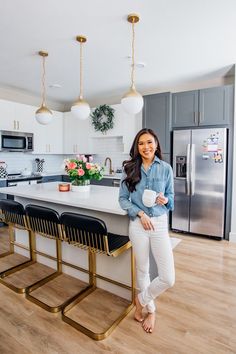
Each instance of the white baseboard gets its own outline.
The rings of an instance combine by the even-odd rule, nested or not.
[[[230,232],[229,235],[229,241],[232,242],[236,243],[236,233],[234,232]]]

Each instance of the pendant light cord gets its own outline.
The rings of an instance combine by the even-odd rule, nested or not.
[[[45,106],[45,100],[46,94],[45,90],[46,92],[45,87],[45,78],[46,74],[45,65],[45,58],[43,55],[43,69],[42,84],[42,97],[43,99],[42,106]]]
[[[45,56],[43,56],[43,68],[42,83],[42,106],[45,106],[46,88],[45,90],[45,78],[46,74],[45,65]]]
[[[83,44],[84,43],[80,42],[80,94],[79,98],[82,99],[83,99],[83,50],[82,46],[83,48]]]
[[[131,73],[131,88],[135,89],[134,80],[134,65],[135,67],[134,51],[135,37],[134,22],[132,22],[132,56]]]

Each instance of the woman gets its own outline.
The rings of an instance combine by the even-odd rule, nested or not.
[[[119,194],[119,202],[122,209],[126,210],[130,219],[129,235],[135,255],[136,263],[137,279],[140,292],[135,298],[135,302],[136,308],[134,316],[137,321],[141,322],[144,330],[149,333],[153,332],[155,321],[155,308],[154,299],[166,290],[174,285],[175,279],[175,273],[173,256],[171,244],[168,232],[168,221],[167,214],[169,210],[173,210],[174,199],[173,184],[173,175],[171,166],[162,160],[161,150],[158,138],[154,132],[150,129],[145,128],[138,132],[133,142],[130,152],[131,159],[123,162],[124,171]],[[154,280],[150,281],[149,270],[149,249],[151,248],[158,270],[158,275]],[[157,194],[154,205],[150,207],[144,205],[145,201],[143,195],[145,189],[154,190]],[[146,307],[148,312],[146,318],[144,318],[142,311]]]

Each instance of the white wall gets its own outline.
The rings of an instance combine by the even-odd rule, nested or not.
[[[41,97],[36,95],[31,94],[21,89],[12,88],[4,87],[0,86],[0,98],[2,99],[25,104],[34,106],[39,107],[41,106]],[[47,105],[49,109],[63,112],[65,109],[65,104],[60,102],[54,101],[47,99]]]

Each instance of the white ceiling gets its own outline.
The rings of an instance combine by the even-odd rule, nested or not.
[[[131,26],[126,20],[128,13],[137,12],[142,20],[135,26],[136,34],[136,62],[146,62],[146,68],[136,68],[136,89],[143,94],[150,92],[164,90],[170,86],[203,79],[210,79],[218,75],[224,75],[236,60],[236,0],[74,0],[0,0],[0,87],[25,92],[39,97],[41,88],[41,58],[36,54],[40,50],[46,50],[50,53],[46,63],[47,95],[48,99],[68,105],[77,98],[79,91],[79,45],[74,38],[80,34],[87,36],[87,42],[84,46],[84,97],[88,102],[96,100],[105,100],[111,97],[120,97],[128,89],[130,82],[130,61],[127,57],[131,54]],[[50,88],[51,84],[60,84],[62,88]]]

